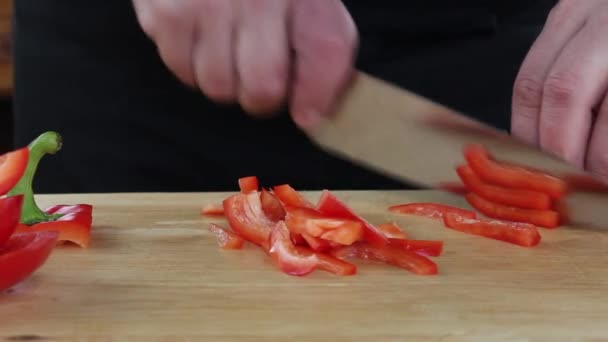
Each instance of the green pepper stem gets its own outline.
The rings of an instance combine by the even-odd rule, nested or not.
[[[62,215],[48,215],[39,208],[35,201],[33,187],[33,180],[40,161],[44,155],[57,153],[62,148],[62,136],[55,132],[47,132],[42,134],[29,144],[29,157],[27,166],[23,176],[8,194],[10,196],[19,195],[23,195],[23,202],[21,216],[21,224],[32,225],[38,223],[52,221],[60,217]]]

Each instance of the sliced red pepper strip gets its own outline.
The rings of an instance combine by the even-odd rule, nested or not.
[[[224,214],[224,209],[222,204],[220,203],[211,203],[213,204],[208,204],[203,207],[201,211],[201,215],[210,216],[223,216]]]
[[[528,168],[517,166],[510,164],[497,162],[482,145],[475,144],[465,145],[463,150],[464,156],[468,164],[483,181],[508,188],[524,189],[546,193],[554,199],[558,199],[563,197],[567,193],[568,189],[566,182],[558,178],[542,172]]]
[[[457,213],[462,216],[472,218],[474,218],[478,215],[473,211],[464,209],[444,204],[424,202],[414,202],[412,203],[400,204],[389,207],[389,211],[394,213],[414,215],[436,219],[442,219],[445,214],[451,212]]]
[[[271,231],[271,227],[274,226],[274,222],[267,217],[263,211],[259,193],[254,192],[246,194],[241,193],[233,195],[223,201],[224,211],[227,219],[232,230],[245,239],[264,248],[265,251],[269,249],[268,243]]]
[[[227,230],[216,224],[210,224],[209,231],[215,235],[217,239],[217,243],[219,248],[226,249],[242,249],[244,245],[244,239],[237,234],[231,231]]]
[[[542,210],[524,209],[497,204],[487,200],[473,193],[469,193],[465,197],[469,204],[486,216],[492,218],[517,222],[524,222],[547,228],[554,228],[559,226],[560,222],[559,214],[557,212],[550,210]]]
[[[350,245],[354,243],[363,239],[364,232],[363,231],[363,224],[351,226],[342,226],[338,228],[327,230],[320,235],[320,238],[337,243],[343,245]]]
[[[59,235],[59,241],[71,241],[82,247],[89,247],[90,238],[92,219],[92,206],[87,204],[67,205],[61,205],[53,206],[44,211],[39,208],[35,201],[32,186],[33,179],[40,161],[44,155],[57,153],[62,147],[62,138],[57,132],[45,132],[28,145],[29,153],[29,158],[24,175],[8,194],[11,195],[23,195],[23,202],[20,221],[22,224],[17,228],[17,232],[51,231],[57,231]]]
[[[58,232],[45,231],[37,232],[14,234],[0,249],[0,291],[6,290],[25,280],[42,266],[47,260],[57,242]]]
[[[384,223],[377,225],[378,229],[382,231],[385,236],[390,239],[406,239],[409,237],[408,236],[405,232],[401,230],[397,224],[393,222],[386,222],[388,223]]]
[[[363,231],[363,224],[359,221],[335,218],[325,215],[313,209],[307,208],[302,208],[286,207],[287,214],[285,220],[287,226],[291,232],[300,234],[305,233],[314,237],[322,237],[328,240],[339,242],[333,239],[338,239],[341,241],[347,241],[360,238]],[[324,234],[327,234],[329,238],[324,237]],[[330,231],[339,231],[333,233]]]
[[[380,247],[384,246],[388,244],[388,238],[379,229],[368,222],[361,217],[357,215],[345,204],[336,198],[330,191],[324,189],[318,203],[317,208],[322,214],[337,218],[341,218],[359,221],[364,225],[364,239],[372,244],[372,245]]]
[[[522,189],[517,189],[507,188],[486,183],[477,175],[469,165],[461,165],[457,167],[457,173],[470,192],[472,192],[490,201],[500,204],[529,209],[546,210],[551,208],[551,197],[545,193]]]
[[[262,208],[267,217],[273,221],[279,221],[285,219],[286,213],[279,199],[273,194],[265,189],[262,189],[261,196],[261,200]]]
[[[453,229],[462,232],[481,236],[510,243],[526,247],[530,247],[538,245],[541,240],[541,237],[536,227],[532,224],[480,218],[476,219],[465,218],[454,213],[449,213],[444,218],[444,223],[447,228]]]
[[[303,254],[298,251],[291,241],[289,231],[283,222],[279,221],[272,228],[270,236],[270,246],[269,253],[284,273],[296,276],[303,276],[314,271],[319,262],[316,254]]]
[[[242,193],[247,193],[254,192],[258,191],[259,187],[259,182],[257,177],[255,176],[249,176],[247,177],[243,177],[238,180],[239,186],[240,189]]]
[[[0,199],[0,248],[4,245],[14,233],[19,223],[21,213],[21,209],[23,201],[23,195],[18,195]]]
[[[306,242],[311,249],[317,252],[324,252],[329,250],[333,247],[332,246],[328,240],[326,240],[309,235],[309,234],[304,233],[300,235]]]
[[[438,268],[436,264],[426,256],[402,249],[400,246],[388,245],[381,248],[377,247],[365,242],[363,242],[332,251],[337,258],[346,258],[354,256],[360,258],[383,262],[402,268],[419,275],[434,275],[438,273]]]
[[[28,165],[29,151],[28,147],[24,147],[4,154],[0,156],[0,195],[4,195],[17,184],[24,174]]]
[[[55,231],[59,233],[58,242],[71,242],[83,248],[87,248],[90,246],[92,218],[92,205],[80,204],[78,205],[55,205],[45,210],[45,214],[49,216],[54,216],[59,217],[52,221],[37,223],[30,226],[22,224],[18,225],[16,232],[20,233],[48,231]]]
[[[441,256],[443,249],[443,241],[423,240],[397,239],[390,239],[390,246],[396,246],[404,250],[411,251],[420,254],[428,256]]]
[[[288,184],[284,184],[282,185],[276,186],[272,189],[274,193],[284,205],[292,207],[296,207],[313,208],[314,210],[314,205],[298,192]]]
[[[341,276],[348,276],[357,274],[357,269],[356,265],[323,253],[317,253],[305,247],[296,247],[299,253],[303,255],[315,253],[318,259],[318,263],[317,267],[322,270]]]

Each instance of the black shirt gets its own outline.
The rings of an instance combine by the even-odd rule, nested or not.
[[[257,121],[244,114],[238,106],[226,107],[209,102],[204,96],[181,85],[163,65],[152,42],[148,40],[138,26],[130,0],[20,0],[15,2],[15,126],[16,146],[25,145],[43,131],[56,129],[66,138],[63,151],[42,161],[35,187],[41,192],[185,191],[235,190],[237,177],[257,174],[265,186],[288,182],[301,189],[322,189],[401,188],[408,187],[325,154],[308,142],[286,114],[271,120]],[[361,36],[361,49],[356,63],[359,68],[475,116],[500,128],[508,128],[512,82],[528,48],[542,27],[546,16],[555,0],[465,1],[346,0],[346,4],[358,25]]]

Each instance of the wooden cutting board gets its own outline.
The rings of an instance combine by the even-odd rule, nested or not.
[[[359,263],[359,274],[351,277],[337,277],[320,271],[303,278],[288,276],[278,271],[262,251],[250,246],[240,251],[221,251],[216,247],[214,237],[207,231],[208,223],[223,220],[200,217],[199,210],[202,205],[222,200],[227,194],[132,194],[39,196],[41,205],[88,202],[95,206],[92,246],[86,250],[73,247],[58,247],[43,268],[28,280],[0,298],[0,340],[168,340],[294,340],[333,341],[353,340],[446,341],[608,341],[608,232],[571,227],[542,231],[543,241],[537,248],[528,249],[445,229],[440,223],[421,218],[393,215],[386,210],[388,205],[411,201],[433,201],[466,206],[459,197],[438,192],[335,192],[371,222],[395,221],[416,238],[445,240],[445,253],[436,260],[441,274],[435,276],[417,276],[401,269],[374,263]],[[319,194],[315,192],[305,194],[314,201]]]

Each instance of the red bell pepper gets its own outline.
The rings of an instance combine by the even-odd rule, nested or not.
[[[266,216],[262,208],[260,196],[259,192],[253,192],[246,194],[240,193],[231,196],[223,201],[224,211],[232,230],[247,240],[264,248],[264,250],[268,250],[268,246],[271,228],[276,224]]]
[[[383,247],[376,247],[366,242],[363,242],[332,251],[336,257],[341,258],[357,257],[359,258],[383,262],[389,264],[408,270],[419,275],[434,275],[438,273],[438,268],[436,264],[426,256],[415,253],[390,244]]]
[[[210,224],[209,231],[215,235],[217,239],[217,243],[219,248],[226,249],[242,249],[244,243],[244,239],[237,234],[231,231],[225,229],[215,224]]]
[[[201,215],[208,216],[223,216],[224,214],[224,209],[222,204],[220,203],[211,203],[213,204],[208,204],[204,206],[201,210]]]
[[[552,210],[542,210],[524,209],[497,204],[487,200],[473,193],[469,193],[465,197],[469,204],[486,216],[492,218],[517,222],[524,222],[547,228],[554,228],[560,225],[559,213]]]
[[[530,247],[538,245],[541,240],[541,237],[537,229],[533,224],[498,220],[481,218],[477,219],[473,219],[462,217],[455,213],[448,213],[444,218],[444,223],[447,228],[453,229],[462,232],[481,236],[514,244],[526,247]]]
[[[56,231],[59,233],[58,242],[71,242],[83,248],[89,247],[90,243],[92,219],[92,206],[87,204],[81,204],[77,205],[54,205],[45,210],[45,214],[51,217],[58,217],[51,221],[36,223],[30,226],[23,224],[19,224],[16,231],[19,233],[45,231]]]
[[[321,237],[327,240],[337,241],[332,238],[323,237],[324,235],[331,236],[337,239],[346,240],[352,240],[360,238],[363,232],[363,226],[361,222],[353,220],[334,218],[323,214],[313,209],[307,208],[300,208],[286,207],[287,214],[285,220],[286,224],[290,231],[297,234],[301,234],[305,233],[314,237]]]
[[[272,189],[274,193],[285,206],[296,207],[314,208],[314,205],[298,192],[288,184],[284,184],[282,185],[276,186]]]
[[[345,276],[354,275],[357,273],[357,269],[356,265],[334,257],[324,253],[315,253],[318,259],[318,263],[317,268],[340,276]],[[312,254],[314,252],[304,247],[296,247],[297,251],[302,255]]]
[[[314,237],[306,233],[302,233],[304,234],[300,234],[300,235],[304,240],[309,247],[316,252],[325,252],[331,249],[332,247],[330,241],[326,240],[316,237]]]
[[[0,195],[4,195],[11,189],[14,187],[24,174],[28,164],[29,152],[29,148],[25,147],[4,154],[0,156]]]
[[[285,219],[286,213],[279,199],[273,194],[265,189],[262,189],[261,195],[261,200],[262,208],[267,217],[273,221],[279,221]]]
[[[561,199],[568,191],[567,183],[556,177],[540,171],[511,164],[497,162],[482,145],[475,144],[464,146],[463,153],[468,164],[479,177],[485,182],[508,188],[517,189],[523,189],[546,193],[554,199]]]
[[[579,191],[577,192],[600,192],[598,193],[608,192],[608,184],[600,181],[588,175],[576,174],[567,174],[561,177],[568,185],[569,192]]]
[[[58,233],[50,231],[15,234],[0,248],[0,291],[6,290],[16,285],[24,280],[41,267],[47,260],[57,242]]]
[[[23,196],[19,195],[16,196],[8,197],[0,199],[0,248],[8,241],[15,231],[20,219],[21,211],[23,200]]]
[[[414,202],[412,203],[400,204],[389,207],[389,211],[394,213],[414,215],[436,219],[442,219],[445,214],[452,212],[457,213],[462,216],[472,218],[474,218],[478,215],[473,211],[464,209],[448,205],[426,202]]]
[[[16,230],[20,232],[58,231],[59,235],[58,241],[71,241],[82,247],[89,247],[92,221],[92,206],[87,204],[67,205],[59,205],[50,207],[46,211],[42,211],[35,202],[32,184],[38,165],[44,155],[57,153],[61,149],[62,143],[61,135],[54,132],[46,132],[33,141],[28,147],[29,151],[29,158],[25,172],[17,184],[10,190],[9,195],[23,195],[23,203],[20,220],[21,224]]]
[[[257,177],[253,176],[247,176],[249,177],[244,177],[239,179],[238,181],[241,192],[246,193],[254,192],[258,191],[259,187],[259,182]]]
[[[403,250],[410,251],[420,254],[428,256],[441,256],[443,249],[443,241],[423,240],[399,239],[390,239],[390,245],[398,247]]]
[[[270,246],[269,253],[278,265],[281,270],[287,274],[297,276],[302,276],[310,273],[315,270],[319,262],[316,254],[300,253],[296,247],[292,243],[289,232],[289,231],[282,220],[272,226],[269,245]]]
[[[552,204],[551,197],[545,193],[522,189],[515,189],[502,187],[486,183],[477,175],[469,165],[461,165],[457,167],[457,173],[462,181],[470,191],[490,201],[500,204],[522,208],[542,210],[550,209]]]
[[[407,239],[408,235],[400,229],[396,223],[392,222],[387,222],[389,223],[384,223],[377,226],[379,230],[381,230],[386,237],[390,239]]]
[[[388,238],[376,227],[359,216],[355,214],[353,210],[352,210],[339,200],[328,190],[324,190],[318,202],[317,209],[322,213],[329,216],[353,220],[361,222],[364,227],[364,239],[372,244],[372,245],[380,247],[384,246],[388,244]]]

